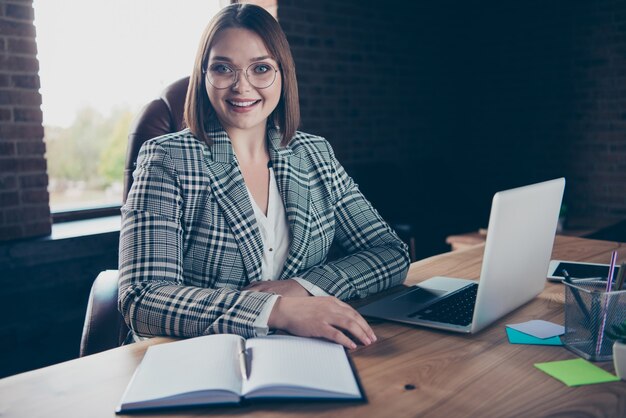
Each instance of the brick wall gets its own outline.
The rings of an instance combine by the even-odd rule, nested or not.
[[[339,159],[384,217],[395,224],[413,224],[419,229],[418,256],[424,256],[447,250],[441,226],[446,222],[452,230],[463,229],[454,217],[447,216],[439,182],[450,180],[451,172],[444,167],[438,175],[433,175],[432,169],[441,165],[446,144],[438,127],[445,112],[443,99],[450,92],[446,56],[441,50],[450,29],[441,24],[450,17],[441,7],[432,7],[422,2],[411,3],[419,11],[408,15],[401,5],[393,6],[370,0],[279,0],[277,17],[288,37],[296,63],[302,116],[301,130],[326,137],[332,145]],[[440,203],[439,216],[435,217],[435,201]],[[426,198],[433,204],[423,204]]]
[[[400,23],[395,8],[387,7],[376,1],[312,1],[280,0],[278,10],[279,20],[288,37],[296,63],[302,111],[302,129],[328,138],[344,163],[390,160],[400,156],[403,160],[419,152],[424,147],[429,147],[428,141],[414,141],[412,137],[428,122],[428,116],[423,113],[426,101],[433,96],[433,85],[426,78],[435,63],[430,62],[417,66],[415,57],[404,57],[404,52],[413,49],[412,54],[428,53],[428,38],[417,44],[411,44],[407,26]],[[430,29],[433,25],[418,15],[412,27],[423,25]],[[411,128],[404,121],[409,117],[414,124]],[[412,74],[409,81],[405,74]]]
[[[117,268],[119,232],[115,231],[64,239],[43,239],[0,242],[0,286],[4,300],[0,306],[0,341],[6,342],[0,347],[0,378],[14,374],[72,359],[78,356],[88,297],[93,280],[103,270]]]
[[[626,218],[626,2],[603,0],[591,2],[580,1],[468,2],[415,2],[410,9],[370,0],[280,0],[278,17],[290,40],[298,71],[304,130],[326,136],[348,169],[356,174],[363,165],[370,176],[361,174],[363,190],[369,181],[378,188],[366,193],[392,217],[412,217],[414,225],[427,230],[424,240],[439,241],[446,235],[485,226],[494,191],[560,176],[568,178],[565,200],[571,216],[615,220]],[[405,214],[392,213],[388,205]]]
[[[572,67],[566,77],[573,80],[571,95],[574,99],[568,115],[569,123],[567,132],[572,146],[564,155],[566,169],[575,185],[570,196],[573,207],[580,212],[613,219],[626,219],[626,2],[600,2],[582,3],[573,9],[571,25],[574,29],[571,41],[571,57]]]
[[[32,0],[0,0],[0,241],[50,234],[50,216],[47,187],[48,183],[43,136],[41,105],[41,97],[39,90],[38,62],[36,56],[35,28],[33,24]]]
[[[605,1],[548,2],[532,1],[518,3],[514,8],[503,2],[464,11],[468,21],[472,22],[460,49],[461,62],[469,63],[468,74],[457,79],[465,84],[458,96],[467,112],[461,115],[460,120],[467,129],[469,141],[462,152],[484,167],[484,177],[501,177],[503,183],[508,179],[521,183],[528,179],[537,179],[564,175],[568,180],[565,199],[572,216],[618,220],[626,217],[626,2]]]

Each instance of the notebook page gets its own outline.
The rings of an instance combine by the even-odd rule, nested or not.
[[[269,337],[247,339],[247,346],[251,364],[248,381],[244,381],[242,393],[256,392],[251,395],[298,397],[304,396],[321,397],[332,397],[332,393],[341,394],[337,397],[361,398],[361,394],[343,346],[318,339],[280,335],[268,336]],[[267,388],[277,388],[271,391]],[[304,387],[307,390],[297,390]]]
[[[239,394],[241,386],[241,371],[239,362],[240,336],[224,334],[199,337],[175,342],[162,344],[149,347],[122,400],[122,404],[128,404],[156,399],[169,398],[173,396],[193,392],[211,390],[226,390]]]

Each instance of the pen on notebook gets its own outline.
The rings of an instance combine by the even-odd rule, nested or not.
[[[248,371],[246,354],[245,343],[242,339],[240,342],[240,347],[239,358],[241,374],[243,379],[246,380],[248,379]]]
[[[571,287],[571,291],[577,303],[585,318],[589,318],[589,312],[583,301],[580,296],[577,288]],[[574,285],[574,283],[566,269],[563,269],[562,272],[564,277],[564,281],[571,285]]]

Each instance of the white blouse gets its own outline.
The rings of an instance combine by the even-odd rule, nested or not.
[[[262,280],[278,280],[289,251],[291,239],[286,213],[272,168],[270,166],[269,171],[270,177],[267,216],[257,205],[249,189],[247,189],[263,244],[262,271]],[[272,309],[279,295],[274,295],[266,304],[254,323],[255,331],[257,336],[267,335],[268,331],[267,323]],[[295,280],[314,296],[329,296],[326,292],[303,278],[295,277]]]
[[[280,195],[272,168],[268,171],[270,176],[267,215],[259,208],[249,189],[247,189],[263,244],[262,271],[262,281],[275,280],[279,277],[287,257],[291,240],[285,209]]]

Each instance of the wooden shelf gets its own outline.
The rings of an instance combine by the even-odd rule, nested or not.
[[[581,237],[586,236],[599,230],[615,223],[616,221],[612,220],[589,218],[582,218],[578,219],[573,219],[568,223],[567,228],[561,230],[556,233],[559,235]],[[487,228],[482,228],[477,231],[460,234],[451,235],[446,238],[446,243],[450,245],[452,251],[468,248],[485,242],[487,234]]]
[[[487,230],[482,228],[475,232],[471,232],[463,234],[455,235],[451,235],[446,238],[446,243],[450,245],[452,251],[468,248],[485,242]]]

